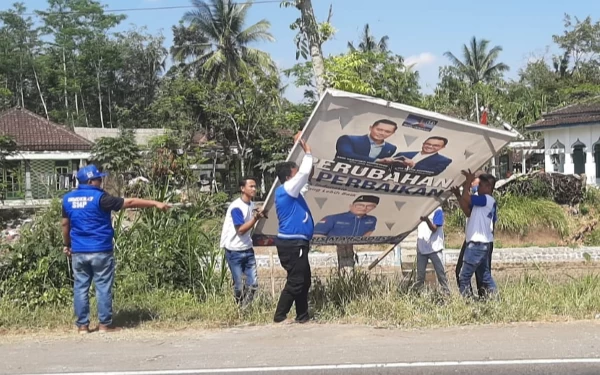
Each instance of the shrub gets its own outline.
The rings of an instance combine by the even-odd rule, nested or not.
[[[148,209],[135,212],[133,222],[127,221],[132,211],[121,211],[115,217],[115,254],[117,262],[116,292],[130,295],[142,291],[162,289],[190,292],[200,300],[220,292],[226,280],[226,271],[222,253],[217,246],[220,223],[214,216],[222,213],[222,197],[218,195],[216,205],[208,196],[202,204],[188,207],[178,207],[166,213]],[[40,212],[30,227],[24,228],[20,240],[8,249],[8,261],[0,267],[0,298],[22,306],[33,307],[44,305],[60,305],[70,302],[72,294],[72,275],[69,259],[63,255],[60,222],[61,204],[59,200],[54,200],[50,207]]]
[[[69,286],[72,282],[72,275],[69,262],[62,252],[63,243],[60,226],[61,206],[59,200],[54,200],[49,208],[40,212],[34,219],[33,223],[22,227],[19,241],[8,247],[8,261],[0,267],[0,299],[10,299],[13,303],[30,306],[59,303],[63,303],[70,299],[71,293]]]
[[[560,206],[552,201],[544,199],[534,199],[510,195],[506,195],[498,198],[498,204],[499,210],[496,228],[502,231],[524,235],[532,228],[547,228],[557,230],[560,235],[564,236],[568,234],[568,224],[566,216],[564,212]]]
[[[496,230],[523,235],[527,233],[530,228],[547,228],[557,230],[560,235],[564,236],[568,234],[568,223],[567,218],[561,206],[548,199],[533,198],[517,196],[510,194],[500,196],[496,195],[498,207],[498,221],[496,225]],[[465,229],[466,219],[458,205],[446,204],[446,224],[448,228],[461,231]]]

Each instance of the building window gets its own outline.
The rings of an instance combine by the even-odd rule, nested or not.
[[[584,151],[584,147],[580,145],[578,145],[573,148],[573,157],[574,169],[574,173],[579,175],[584,174],[585,174],[585,168],[586,156]]]
[[[0,175],[0,187],[2,191],[3,199],[23,199],[24,197],[23,189],[24,185],[24,179],[22,167],[20,161],[9,161],[5,163],[5,168],[2,169]]]
[[[70,160],[59,160],[55,162],[56,186],[56,190],[60,191],[61,190],[67,190],[71,189],[72,185],[72,176],[70,164]]]

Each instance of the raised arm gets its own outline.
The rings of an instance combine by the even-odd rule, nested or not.
[[[283,184],[285,191],[291,196],[295,198],[299,196],[302,189],[308,182],[310,176],[313,168],[313,159],[310,148],[303,140],[299,140],[300,143],[305,152],[305,156],[303,158],[297,173]]]
[[[299,196],[302,189],[308,182],[309,177],[312,167],[313,159],[311,154],[306,154],[303,158],[297,173],[296,175],[284,183],[284,188],[287,193],[291,196],[295,198]]]

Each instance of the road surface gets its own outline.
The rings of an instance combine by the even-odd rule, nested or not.
[[[419,330],[379,329],[373,327],[316,324],[251,327],[220,330],[188,330],[164,332],[133,329],[110,335],[91,334],[83,337],[73,333],[42,334],[33,336],[3,336],[0,341],[0,373],[20,375],[29,374],[73,374],[94,373],[101,375],[283,374],[305,375],[380,374],[504,374],[508,373],[537,375],[548,374],[600,375],[600,321],[542,324],[519,324],[500,326],[480,326]]]

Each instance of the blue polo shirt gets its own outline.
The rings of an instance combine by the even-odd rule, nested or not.
[[[340,236],[363,236],[367,233],[375,230],[377,218],[371,215],[367,215],[360,217],[350,212],[349,212],[326,216],[316,224],[314,232],[317,235],[323,235],[331,237]]]

